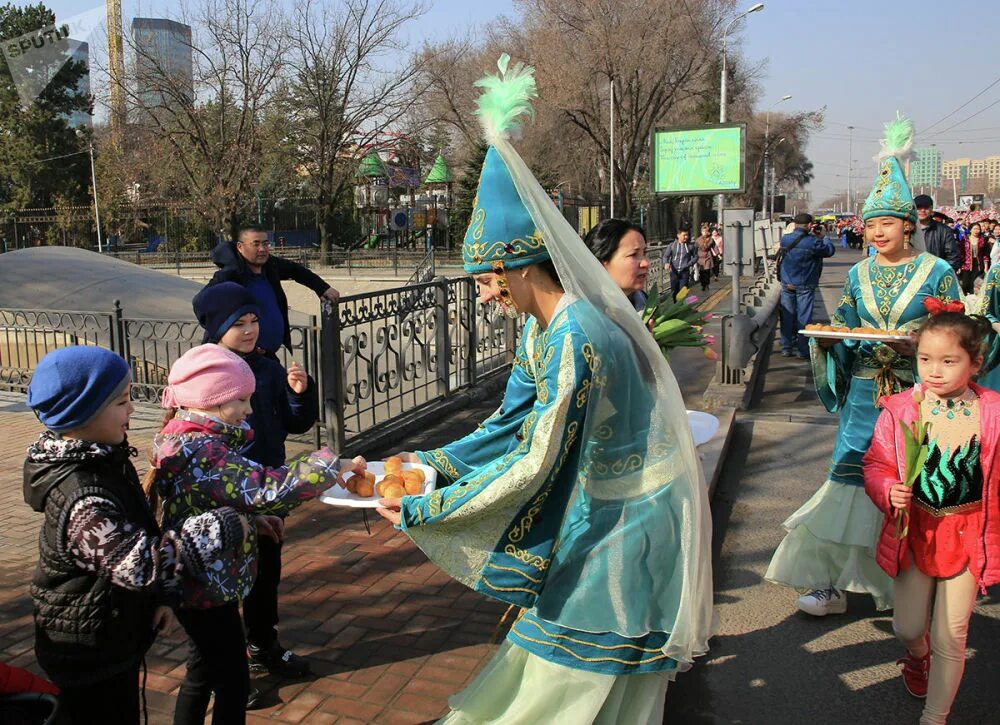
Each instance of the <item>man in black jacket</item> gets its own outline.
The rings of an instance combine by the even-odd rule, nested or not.
[[[928,195],[919,195],[914,198],[918,219],[917,234],[922,234],[924,250],[946,260],[956,272],[963,266],[962,250],[957,241],[954,232],[946,225],[933,219],[933,199]],[[920,248],[919,240],[915,240],[917,249]]]
[[[291,343],[287,298],[281,286],[281,280],[290,279],[311,289],[320,297],[335,303],[339,300],[339,292],[317,275],[302,265],[270,254],[270,243],[265,229],[253,225],[240,228],[236,243],[222,242],[212,252],[212,261],[220,268],[208,283],[209,286],[225,282],[235,282],[248,289],[260,308],[260,333],[258,346],[273,356],[282,345],[291,350]]]

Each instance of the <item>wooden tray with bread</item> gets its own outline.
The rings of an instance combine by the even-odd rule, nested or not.
[[[849,339],[866,340],[882,342],[903,342],[912,340],[910,333],[904,330],[884,330],[868,327],[849,327],[815,323],[808,325],[797,333],[811,337],[834,339]]]

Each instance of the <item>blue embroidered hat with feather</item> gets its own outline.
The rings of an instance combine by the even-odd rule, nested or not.
[[[876,158],[880,161],[879,175],[862,208],[862,219],[866,221],[872,218],[887,216],[895,217],[916,223],[917,216],[912,194],[901,164],[909,155],[913,145],[914,127],[910,119],[898,115],[895,120],[885,124],[886,134],[882,142],[882,150]]]
[[[543,239],[516,189],[507,166],[492,144],[488,149],[481,174],[470,223],[463,242],[463,262],[465,271],[470,274],[500,271],[533,265],[550,258]],[[504,53],[498,62],[499,75],[490,75],[476,82],[484,91],[477,101],[477,111],[489,142],[496,137],[505,136],[518,127],[518,117],[531,113],[531,100],[537,96],[533,69],[520,63],[509,68],[510,58]]]

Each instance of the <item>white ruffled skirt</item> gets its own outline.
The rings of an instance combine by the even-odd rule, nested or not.
[[[494,657],[467,688],[450,699],[451,712],[438,722],[445,725],[537,725],[541,723],[558,723],[562,725],[662,725],[664,710],[664,700],[668,683],[668,672],[614,676],[589,672],[549,662],[506,640]]]
[[[788,532],[775,552],[765,575],[767,580],[804,590],[833,587],[851,592],[872,594],[879,611],[892,608],[892,580],[876,562],[875,551],[884,516],[870,500],[863,487],[828,481],[782,525]]]

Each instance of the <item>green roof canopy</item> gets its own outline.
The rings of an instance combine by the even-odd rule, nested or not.
[[[387,175],[383,162],[375,152],[369,152],[362,160],[358,170],[359,176],[371,178],[374,177],[386,177]]]
[[[425,180],[425,184],[439,184],[452,182],[454,178],[450,169],[443,155],[439,154],[436,159],[432,168]]]

